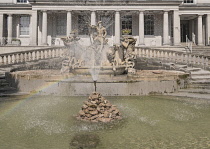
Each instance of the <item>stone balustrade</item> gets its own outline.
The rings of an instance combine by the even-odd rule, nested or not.
[[[203,55],[196,55],[189,53],[178,52],[174,51],[164,50],[150,49],[148,48],[136,47],[136,52],[135,50],[137,57],[153,58],[164,62],[177,63],[189,65],[194,66],[201,66],[203,68],[208,68],[210,64],[210,58],[207,57]]]
[[[12,53],[0,54],[0,66],[16,64],[22,64],[20,63],[35,61],[47,59],[54,58],[62,57],[63,53],[63,48],[59,47],[60,48],[53,48],[39,49],[27,51],[16,52]]]

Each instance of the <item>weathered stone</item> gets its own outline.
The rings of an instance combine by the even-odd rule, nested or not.
[[[85,104],[85,105],[82,106],[82,109],[85,109],[89,107]]]
[[[84,105],[82,106],[82,110],[79,111],[79,115],[77,117],[78,121],[79,120],[94,122],[102,122],[107,123],[112,121],[116,119],[122,119],[121,114],[115,105],[110,105],[112,104],[98,93],[93,93],[93,94],[89,96],[89,100],[84,102]]]
[[[90,111],[91,116],[92,115],[94,115],[98,114],[98,111],[97,110],[93,111]]]
[[[80,110],[79,113],[79,115],[83,116],[84,115],[85,115],[84,111]]]
[[[107,111],[104,112],[104,117],[107,118],[109,118],[109,112]]]
[[[84,110],[85,114],[89,114],[89,110],[87,109]]]
[[[99,121],[102,122],[107,123],[111,121],[111,118],[100,118]]]

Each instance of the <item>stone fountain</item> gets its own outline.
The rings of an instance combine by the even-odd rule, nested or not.
[[[99,74],[110,74],[117,75],[122,74],[134,68],[134,62],[136,57],[135,52],[135,46],[136,40],[131,36],[123,36],[121,44],[110,46],[107,44],[109,39],[106,39],[107,31],[102,25],[102,21],[99,21],[97,26],[93,26],[93,25],[89,27],[89,32],[91,44],[90,46],[79,48],[77,47],[82,47],[78,42],[80,39],[76,36],[76,32],[72,32],[68,38],[62,38],[66,47],[67,47],[66,51],[64,52],[64,56],[62,64],[61,73],[67,73],[71,72],[75,74],[91,74],[95,82]]]

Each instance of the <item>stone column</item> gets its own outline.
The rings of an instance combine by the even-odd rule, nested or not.
[[[8,44],[11,44],[12,42],[12,31],[13,33],[12,27],[13,23],[12,25],[13,21],[13,19],[12,14],[9,14],[8,17],[8,42],[7,40]]]
[[[37,39],[38,31],[38,18],[37,14],[38,16],[37,10],[33,10],[32,12],[31,19],[31,25],[30,25],[32,29],[31,30],[30,36],[31,38],[30,45],[36,46],[37,45],[38,37]]]
[[[47,42],[47,11],[43,11],[42,24],[42,45],[48,45]]]
[[[163,27],[163,45],[164,45],[168,46],[169,44],[169,25],[168,20],[169,22],[168,15],[168,11],[164,11]]]
[[[4,20],[4,14],[0,14],[0,45],[3,45],[4,41],[3,40],[3,34]]]
[[[96,25],[96,12],[95,11],[91,11],[91,25]]]
[[[174,10],[174,14],[173,21],[174,26],[173,31],[174,35],[173,39],[174,37],[174,46],[180,46],[181,44],[181,38],[180,40],[181,35],[180,32],[181,34],[180,29],[180,19],[179,10]]]
[[[210,14],[207,14],[206,19],[206,45],[210,45]]]
[[[144,12],[145,11],[141,10],[139,12],[139,46],[141,46],[145,45],[144,40],[144,35],[145,37],[144,32]]]
[[[115,13],[115,44],[120,44],[120,33],[121,35],[120,29],[121,31],[120,22],[120,13],[121,12],[117,11]]]
[[[72,30],[72,12],[71,11],[67,11],[67,33],[66,31],[67,36],[69,36]]]
[[[202,16],[204,15],[198,15],[198,46],[203,46],[203,29]]]
[[[40,11],[39,13],[38,17],[39,15],[38,22],[38,45],[42,45],[42,14]]]

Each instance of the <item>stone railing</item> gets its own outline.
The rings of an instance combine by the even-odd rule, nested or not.
[[[163,62],[168,62],[173,63],[184,64],[192,66],[198,66],[203,68],[206,69],[206,68],[209,69],[210,63],[210,58],[203,55],[196,55],[189,53],[179,52],[166,50],[154,49],[144,48],[140,47],[136,47],[136,53],[137,57],[141,57],[150,58],[156,59]]]
[[[64,48],[60,47],[56,47],[58,48],[53,48],[39,49],[27,51],[23,51],[10,53],[0,54],[0,66],[10,65],[15,64],[19,64],[21,63],[34,61],[48,59],[53,58],[62,57]]]

